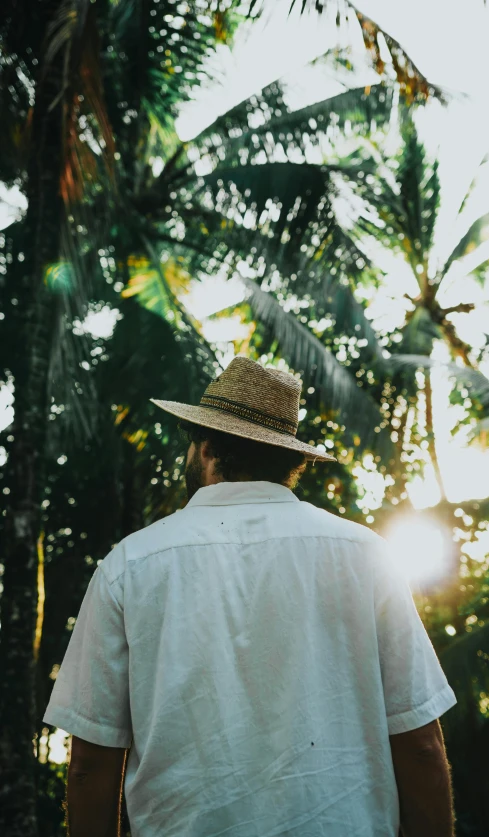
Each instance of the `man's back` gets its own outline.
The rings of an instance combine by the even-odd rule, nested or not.
[[[130,746],[125,788],[133,837],[218,837],[270,837],[287,834],[296,837],[397,837],[399,822],[398,798],[388,736],[420,727],[438,717],[455,702],[414,607],[407,584],[397,575],[385,554],[383,540],[368,530],[299,501],[288,488],[268,482],[223,483],[201,488],[183,510],[127,538],[103,562],[92,580],[57,685],[47,720],[103,746]],[[88,672],[76,639],[88,643],[90,626],[101,645],[99,663],[92,653]]]

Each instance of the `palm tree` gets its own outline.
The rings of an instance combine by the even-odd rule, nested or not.
[[[70,0],[34,5],[6,0],[0,19],[2,108],[8,130],[2,132],[1,177],[7,183],[19,182],[29,200],[26,215],[5,239],[4,263],[8,265],[0,290],[2,308],[6,313],[2,334],[2,362],[15,383],[15,417],[8,444],[8,510],[2,522],[2,554],[5,567],[2,603],[2,665],[0,759],[3,782],[0,803],[0,821],[8,835],[35,835],[37,831],[32,746],[36,709],[34,643],[38,612],[39,542],[42,528],[41,501],[46,479],[46,451],[54,374],[60,367],[73,388],[73,413],[77,413],[80,349],[72,339],[74,318],[84,319],[89,298],[101,296],[106,282],[93,243],[109,236],[119,189],[124,189],[124,177],[114,175],[119,158],[130,177],[139,177],[137,148],[145,143],[154,120],[163,132],[176,113],[176,105],[191,93],[209,49],[216,43],[216,19],[202,15],[202,4],[189,4],[178,18],[171,3],[111,3]],[[232,3],[225,3],[219,15],[219,34],[232,24]],[[162,42],[171,56],[162,57]]]
[[[194,276],[213,274],[218,269],[229,275],[238,270],[247,286],[253,316],[268,328],[279,350],[293,368],[300,370],[327,404],[352,431],[359,451],[373,448],[385,467],[396,468],[404,484],[407,472],[399,466],[406,421],[417,400],[416,369],[429,367],[432,345],[405,339],[399,346],[386,335],[376,335],[355,295],[357,286],[379,281],[379,271],[367,256],[358,231],[364,232],[362,215],[355,230],[339,225],[335,210],[338,177],[347,174],[354,179],[356,191],[365,203],[375,187],[360,187],[362,175],[369,181],[378,164],[360,151],[347,161],[337,160],[329,142],[334,125],[337,138],[348,124],[361,139],[375,126],[382,128],[392,116],[393,87],[383,84],[349,90],[293,113],[287,106],[283,82],[277,81],[219,118],[191,142],[177,147],[169,162],[136,201],[137,208],[146,207],[144,239],[153,242],[153,252],[146,251],[146,258],[161,272],[159,263],[172,265],[176,253]],[[138,293],[140,300],[165,316],[165,287],[151,272],[133,279],[124,293]],[[434,224],[439,191],[436,168],[425,177],[426,205],[423,210]],[[415,163],[405,123],[404,161],[399,170],[407,189],[413,188],[409,178]],[[455,309],[435,312],[433,299],[430,306],[454,348],[463,349],[447,316]],[[333,343],[347,336],[356,343],[354,356],[338,364]],[[427,375],[427,418],[430,448],[433,452],[431,391]],[[474,372],[470,384],[487,395],[487,382]],[[173,191],[172,218],[165,214],[164,196]],[[483,221],[470,230],[465,246],[470,249]],[[328,330],[317,326],[332,316],[335,324]],[[417,279],[421,276],[416,254],[411,263]],[[452,372],[460,378],[460,369],[452,366]],[[287,316],[284,305],[297,316]],[[469,310],[464,304],[454,310]]]
[[[444,308],[438,301],[453,276],[473,276],[484,283],[489,262],[486,248],[482,246],[487,237],[489,212],[465,227],[465,232],[448,253],[438,257],[440,231],[437,227],[440,188],[437,161],[430,162],[418,137],[412,118],[404,114],[401,131],[401,149],[396,159],[381,161],[366,152],[345,163],[345,172],[352,178],[354,193],[363,199],[364,205],[356,222],[356,241],[360,248],[362,237],[372,236],[388,250],[402,257],[409,267],[419,290],[413,298],[406,295],[411,305],[395,352],[430,359],[435,340],[444,340],[454,361],[459,358],[465,367],[474,368],[475,360],[471,347],[460,338],[450,315],[470,312],[475,305],[465,302]],[[432,387],[430,374],[425,374],[426,423],[429,451],[442,497],[444,492],[436,451],[433,427]],[[403,358],[399,358],[398,368],[406,386],[412,389],[412,371],[401,370]],[[485,402],[488,388],[476,384],[472,392]],[[458,222],[462,224],[469,195],[465,195],[458,211]],[[362,179],[357,176],[361,170]]]
[[[390,114],[392,91],[379,83],[366,93],[364,88],[354,89],[293,113],[286,107],[281,85],[277,82],[221,117],[190,144],[178,147],[160,175],[150,182],[143,193],[133,198],[124,215],[129,225],[124,235],[127,242],[137,230],[139,241],[132,239],[132,253],[139,244],[141,257],[147,264],[131,278],[124,294],[137,294],[141,302],[164,316],[169,285],[165,282],[166,269],[174,276],[175,257],[196,277],[222,270],[229,274],[244,260],[254,265],[261,275],[278,268],[283,273],[303,272],[313,257],[317,266],[339,260],[338,251],[350,263],[358,252],[350,237],[339,229],[332,210],[331,196],[333,167],[279,159],[279,153],[302,151],[308,142],[317,143],[334,121],[339,132],[347,121],[353,123],[358,132],[370,130],[373,120],[384,124]],[[306,352],[318,366],[317,378],[322,376],[324,385],[342,410],[355,415],[364,440],[376,416],[374,406],[366,397],[362,411],[357,409],[362,394],[348,375],[311,333]],[[256,283],[248,278],[255,302],[254,312],[270,323],[272,296],[265,314],[265,299]],[[262,124],[255,128],[250,127],[259,112]],[[374,335],[368,324],[363,325],[373,343]],[[209,174],[198,175],[199,166],[210,169]],[[165,206],[165,196],[173,193],[173,201]],[[294,366],[304,368],[301,359],[296,356]],[[355,394],[356,402],[348,403]]]

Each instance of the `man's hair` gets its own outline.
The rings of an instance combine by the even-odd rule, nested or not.
[[[251,440],[181,420],[177,426],[188,443],[194,442],[197,446],[205,441],[209,442],[211,452],[216,460],[215,471],[226,481],[238,481],[244,478],[254,481],[261,480],[277,483],[294,489],[306,467],[307,460],[304,454],[285,448]]]

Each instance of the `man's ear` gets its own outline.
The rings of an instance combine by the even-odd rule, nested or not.
[[[204,462],[210,460],[214,458],[211,447],[211,444],[209,440],[203,440],[199,446],[199,451],[201,458]]]

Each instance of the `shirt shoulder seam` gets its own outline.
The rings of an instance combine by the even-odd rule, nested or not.
[[[128,562],[145,560],[154,556],[171,550],[176,548],[183,549],[190,547],[205,547],[215,545],[223,546],[232,545],[239,545],[240,541],[222,541],[218,543],[211,541],[207,541],[203,543],[195,543],[175,544],[167,546],[139,556],[135,559],[127,559]],[[314,535],[289,536],[278,536],[256,541],[257,546],[271,541],[282,540],[291,540],[309,538],[326,538],[337,541],[345,541],[355,543],[369,543],[369,541],[361,538],[350,537],[341,535],[324,535],[318,534]],[[104,571],[104,575],[110,587],[115,582],[125,573],[125,566],[117,576],[110,581]]]
[[[111,580],[108,577],[103,566],[103,561],[97,568],[101,570],[104,577],[107,583],[109,593],[114,603],[119,610],[121,610],[121,605],[116,599],[114,594],[111,589],[112,584],[116,582],[124,573],[124,569],[120,571],[120,572],[116,577]]]

